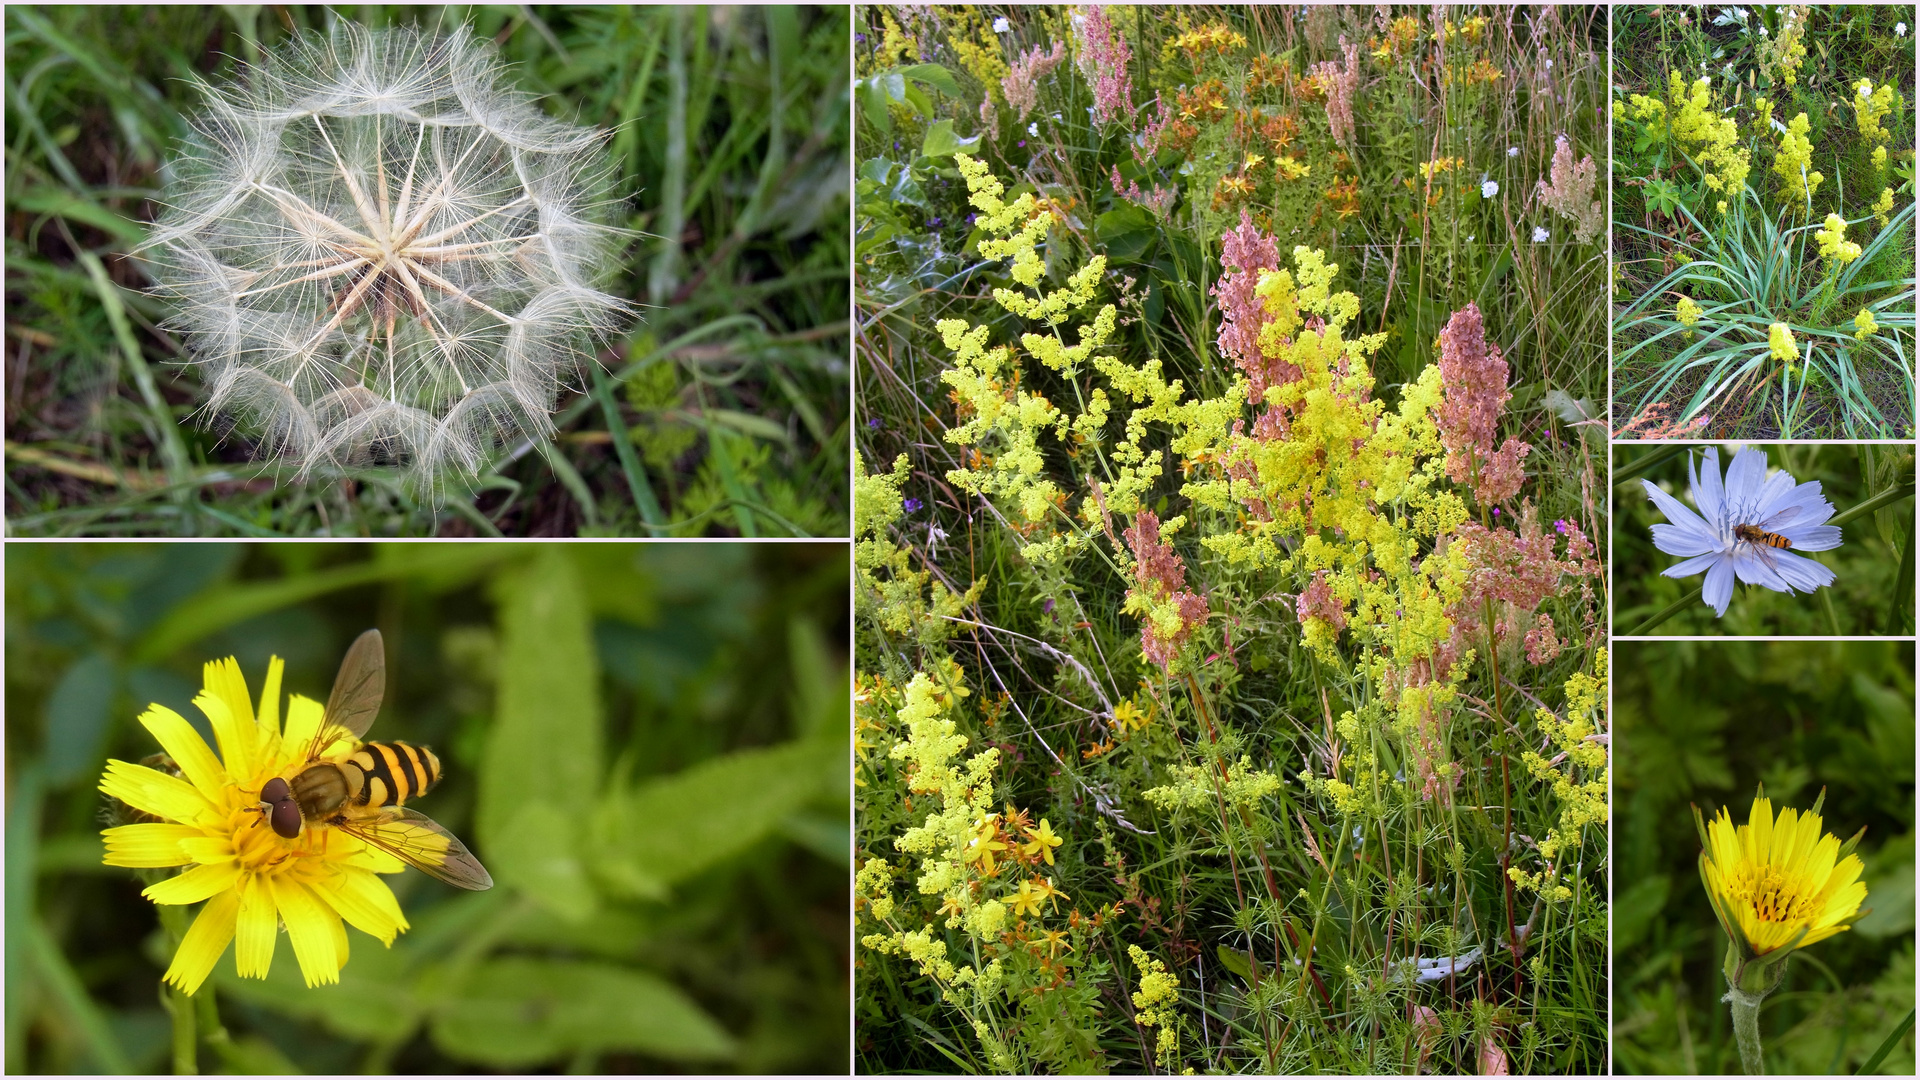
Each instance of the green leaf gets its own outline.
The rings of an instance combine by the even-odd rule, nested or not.
[[[1216,945],[1216,955],[1223,966],[1242,978],[1251,980],[1252,974],[1247,957],[1223,944]]]
[[[119,688],[119,671],[108,656],[97,652],[71,664],[47,700],[44,764],[48,784],[60,787],[100,769],[101,745],[109,726],[110,710]]]
[[[921,63],[900,69],[900,76],[926,83],[951,97],[960,98],[964,96],[960,86],[950,70],[939,64]]]
[[[925,136],[920,152],[922,156],[932,158],[945,157],[961,151],[971,150],[979,143],[980,137],[976,136],[970,139],[961,138],[954,132],[952,119],[942,119],[932,125]]]
[[[542,799],[522,805],[512,819],[492,841],[487,852],[503,883],[513,885],[563,919],[577,923],[592,917],[598,906],[597,894],[575,849],[575,838],[579,832],[575,821]]]
[[[587,597],[573,561],[557,546],[547,545],[518,573],[503,576],[497,583],[501,640],[496,722],[490,734],[480,767],[476,833],[488,849],[506,838],[510,827],[533,803],[544,803],[562,815],[583,819],[592,808],[599,782],[603,735],[598,694],[599,676]],[[525,881],[534,868],[503,865],[496,869],[509,880]]]
[[[612,790],[597,816],[597,847],[606,863],[601,872],[620,873],[629,866],[670,886],[745,850],[781,828],[787,818],[827,792],[845,796],[845,746],[840,740],[809,740],[767,749],[747,749],[697,765],[676,775],[644,783],[629,791]]]
[[[1142,259],[1157,237],[1156,224],[1150,213],[1140,206],[1130,205],[1101,214],[1094,221],[1096,237],[1112,262],[1134,262]]]
[[[719,1024],[677,988],[654,976],[599,963],[505,957],[482,964],[465,981],[458,996],[446,1002],[431,1029],[436,1046],[457,1059],[506,1068],[526,1067],[581,1052],[629,1051],[677,1062],[725,1061],[736,1053],[736,1044]]]

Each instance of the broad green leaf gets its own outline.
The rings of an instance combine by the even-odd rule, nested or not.
[[[955,153],[972,149],[980,142],[978,135],[970,139],[962,138],[954,132],[951,119],[941,119],[929,128],[923,142],[920,152],[922,156],[933,158],[949,156]]]
[[[576,852],[577,823],[545,800],[537,800],[524,804],[488,845],[488,857],[499,882],[517,887],[552,912],[569,921],[580,922],[591,916],[597,907],[597,896]]]
[[[563,815],[583,820],[593,805],[601,770],[603,733],[598,694],[599,675],[587,597],[573,561],[557,546],[547,545],[523,568],[496,581],[501,640],[495,725],[490,733],[480,768],[476,831],[484,847],[491,850],[528,806],[541,801]],[[503,865],[495,871],[516,877],[515,871]]]
[[[899,73],[906,78],[928,83],[949,96],[958,98],[964,96],[958,83],[951,71],[942,65],[930,63],[923,63],[902,68]]]
[[[786,818],[827,792],[845,793],[845,747],[839,740],[809,740],[767,749],[744,750],[694,766],[674,776],[654,780],[629,791],[611,791],[598,816],[599,846],[613,867],[627,861],[647,876],[670,886],[744,850],[781,828]]]
[[[44,764],[48,783],[57,787],[97,772],[101,766],[101,744],[109,725],[109,712],[119,686],[119,672],[110,658],[97,652],[71,664],[47,700]]]
[[[734,1041],[710,1016],[678,989],[655,976],[605,964],[515,957],[483,962],[464,982],[458,995],[445,1003],[431,1029],[436,1045],[445,1053],[459,1059],[501,1068],[522,1068],[580,1052],[628,1051],[677,1062],[711,1062],[727,1060],[737,1051]]]

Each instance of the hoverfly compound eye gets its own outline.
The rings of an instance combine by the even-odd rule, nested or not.
[[[271,814],[271,823],[274,830],[281,838],[292,839],[298,837],[301,831],[301,814],[297,803],[290,799],[274,802]]]
[[[285,779],[277,777],[268,781],[263,787],[260,794],[261,802],[269,804],[278,804],[288,799],[290,792],[289,784]]]

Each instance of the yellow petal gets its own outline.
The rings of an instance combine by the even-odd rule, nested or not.
[[[176,876],[149,886],[141,894],[156,904],[188,904],[204,900],[230,888],[240,877],[241,871],[236,862],[198,865]]]
[[[226,771],[202,738],[182,716],[163,706],[153,704],[138,718],[180,767],[184,776],[212,803],[219,805],[225,801]]]
[[[145,766],[109,759],[107,771],[98,789],[141,811],[179,823],[207,824],[217,820],[217,810],[199,790],[183,779]]]
[[[317,701],[298,695],[293,695],[289,700],[285,729],[282,736],[282,755],[300,756],[306,753],[308,746],[319,732],[324,714],[324,707]]]
[[[258,725],[267,736],[278,736],[280,732],[279,701],[284,663],[278,656],[271,656],[258,710]]]
[[[236,966],[239,976],[265,979],[268,975],[278,936],[278,916],[272,893],[263,878],[251,876],[241,891],[236,933]]]
[[[341,960],[336,950],[335,930],[339,924],[339,917],[317,899],[305,885],[284,875],[271,879],[274,897],[308,986],[338,983]]]
[[[204,670],[205,689],[195,698],[194,703],[211,723],[222,759],[230,776],[243,785],[250,783],[259,765],[256,755],[257,730],[243,677],[236,660],[228,659],[206,663]]]
[[[396,935],[409,926],[390,888],[374,874],[361,870],[349,870],[312,882],[314,892],[349,923],[390,947]]]
[[[213,897],[201,912],[185,936],[164,976],[165,980],[181,988],[189,995],[194,994],[207,977],[234,936],[238,897],[232,889]]]
[[[179,866],[195,861],[181,847],[182,841],[204,838],[204,833],[195,826],[167,823],[139,823],[107,829],[102,832],[106,845],[105,865],[150,868]]]
[[[181,847],[196,863],[209,864],[232,862],[236,857],[230,836],[210,836],[203,833],[196,837],[182,842]]]

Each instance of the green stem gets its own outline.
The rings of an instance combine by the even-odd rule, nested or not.
[[[182,989],[166,982],[161,983],[162,1004],[173,1017],[173,1070],[176,1075],[198,1075],[197,1054],[198,1034],[194,1004],[190,996]],[[179,905],[158,905],[160,921],[170,941],[169,956],[177,954],[187,929],[186,910]]]
[[[1758,1018],[1762,999],[1736,991],[1731,1000],[1733,1026],[1742,1061],[1743,1071],[1748,1075],[1765,1075],[1762,1044],[1758,1026]]]

